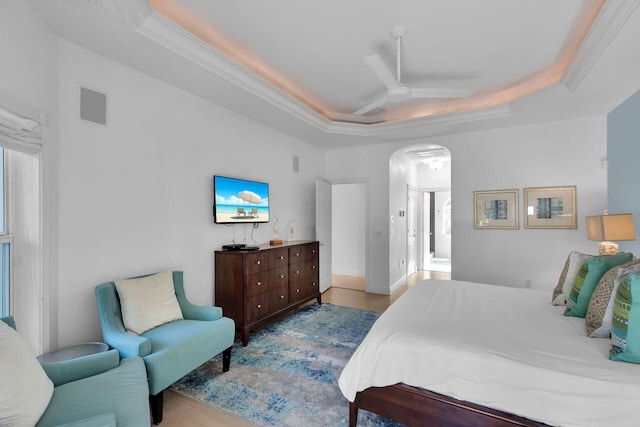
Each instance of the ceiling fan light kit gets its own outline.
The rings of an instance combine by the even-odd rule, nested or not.
[[[407,34],[407,29],[401,25],[396,25],[391,31],[391,36],[396,40],[397,60],[396,64],[397,68],[397,73],[395,77],[379,55],[371,55],[364,58],[364,60],[378,78],[387,87],[387,94],[380,98],[351,114],[355,115],[364,115],[375,109],[380,107],[387,103],[403,103],[413,98],[460,98],[470,96],[475,91],[464,89],[448,89],[426,88],[410,88],[403,84],[401,80],[401,46],[402,38]]]

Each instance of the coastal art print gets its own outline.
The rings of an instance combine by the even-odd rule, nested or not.
[[[479,229],[518,229],[518,189],[511,189],[507,190],[474,191],[474,228]]]
[[[560,186],[558,187],[550,187],[524,188],[525,214],[525,228],[564,229],[577,229],[576,196],[576,186]]]

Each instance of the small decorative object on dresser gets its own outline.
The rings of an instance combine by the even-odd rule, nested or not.
[[[277,245],[282,245],[283,241],[279,238],[279,232],[278,234],[279,227],[279,223],[277,219],[274,220],[273,228],[274,234],[273,233],[273,238],[274,239],[270,240],[270,245],[274,246]]]
[[[249,332],[276,319],[286,312],[297,308],[314,298],[321,304],[321,294],[319,290],[319,241],[289,241],[275,248],[267,244],[258,246],[258,250],[250,252],[242,251],[216,251],[214,255],[215,271],[215,304],[221,307],[226,316],[233,319],[242,339],[243,345],[247,346]]]

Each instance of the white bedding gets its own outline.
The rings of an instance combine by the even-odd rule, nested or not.
[[[353,401],[357,392],[372,386],[385,386],[404,383],[557,426],[640,426],[640,365],[609,361],[610,339],[586,337],[584,319],[562,316],[563,307],[551,306],[549,291],[515,288],[456,281],[427,280],[413,286],[380,317],[345,367],[339,379],[340,390],[348,400]]]

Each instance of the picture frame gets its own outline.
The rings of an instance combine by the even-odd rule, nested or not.
[[[518,219],[519,217],[518,208],[518,203],[519,197],[517,189],[507,189],[503,190],[474,191],[474,228],[479,229],[519,229]]]
[[[525,219],[525,228],[536,229],[577,229],[577,211],[576,186],[557,186],[555,187],[533,187],[524,189]]]

